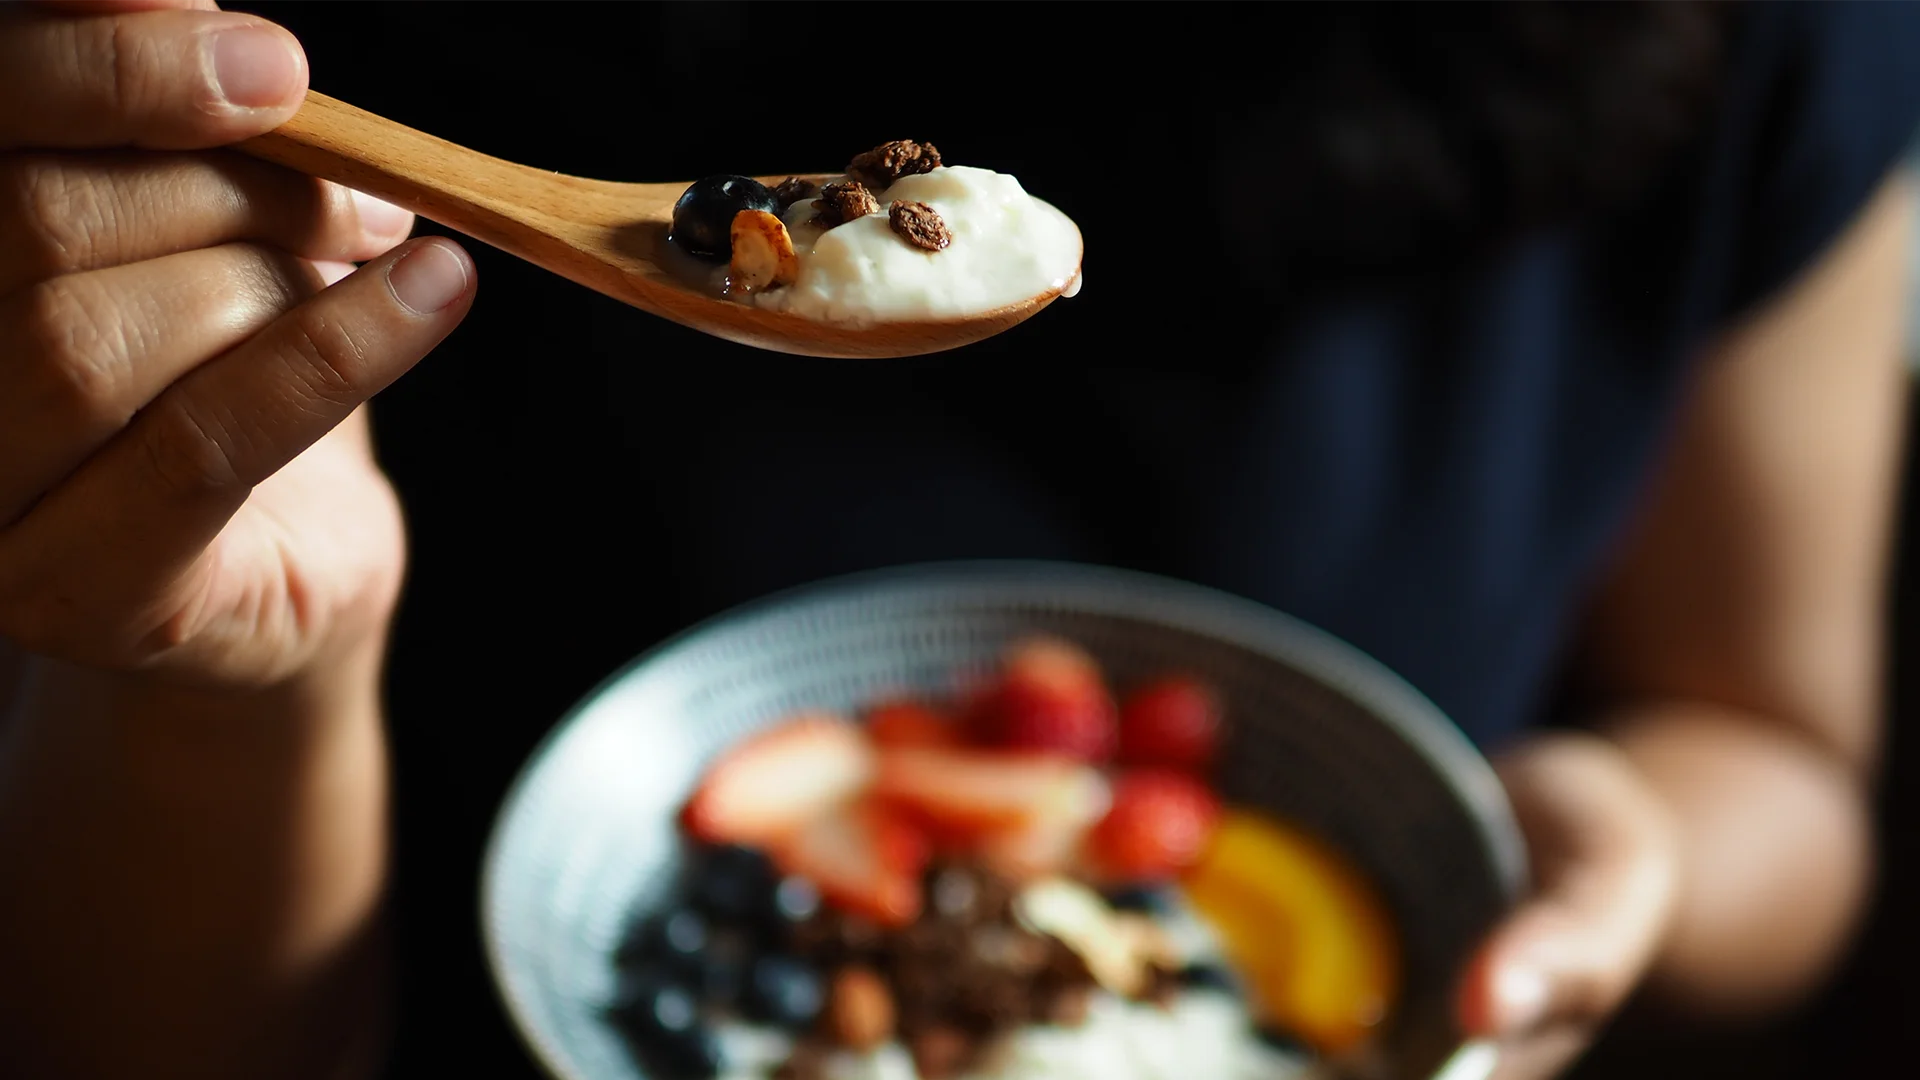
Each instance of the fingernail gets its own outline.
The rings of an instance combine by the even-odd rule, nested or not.
[[[419,314],[430,314],[446,307],[463,294],[467,287],[467,272],[463,260],[443,243],[430,241],[410,250],[389,268],[388,279],[395,296],[404,306]]]
[[[1525,965],[1507,964],[1496,973],[1491,989],[1496,1022],[1502,1033],[1510,1034],[1527,1031],[1544,1019],[1549,1000],[1550,988],[1547,979],[1539,970]]]
[[[391,237],[411,229],[413,217],[409,212],[377,198],[358,191],[350,191],[361,227],[368,236],[379,238]]]
[[[215,36],[212,49],[214,72],[220,93],[229,104],[245,108],[258,108],[285,105],[297,91],[304,61],[285,34],[264,27],[247,26],[222,31]]]

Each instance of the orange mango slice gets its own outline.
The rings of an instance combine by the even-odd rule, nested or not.
[[[1400,960],[1397,936],[1387,910],[1369,882],[1335,850],[1295,827],[1244,809],[1231,808],[1223,816],[1207,852],[1181,882],[1189,901],[1217,932],[1228,958],[1243,975],[1260,1016],[1331,1056],[1356,1048],[1385,1017],[1399,990]]]

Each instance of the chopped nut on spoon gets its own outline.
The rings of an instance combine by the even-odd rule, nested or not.
[[[878,211],[879,203],[865,186],[855,180],[844,183],[830,183],[821,189],[815,204],[815,212],[809,223],[824,229],[830,229]]]
[[[938,149],[929,143],[921,143],[908,140],[895,140],[856,156],[846,168],[846,174],[877,190],[884,190],[896,180],[904,176],[924,174],[941,166],[942,160]]]
[[[809,179],[794,176],[790,176],[772,190],[780,210],[784,211],[794,203],[800,200],[814,197],[820,190],[817,183]]]
[[[798,272],[798,260],[785,224],[775,214],[749,209],[740,211],[735,217],[731,227],[731,250],[728,280],[728,293],[746,294],[793,282]]]

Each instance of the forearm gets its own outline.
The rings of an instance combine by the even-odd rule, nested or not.
[[[382,1019],[383,961],[378,926],[386,864],[386,761],[378,705],[378,649],[370,647],[296,684],[244,697],[188,690],[29,659],[0,749],[0,865],[8,869],[0,916],[0,1074],[82,1078],[151,1076],[331,1078]]]
[[[1682,866],[1676,915],[1652,971],[1652,987],[1663,999],[1690,1012],[1726,1018],[1754,1017],[1787,1004],[1815,987],[1843,952],[1867,899],[1873,875],[1872,818],[1865,782],[1847,765],[1789,727],[1706,705],[1676,704],[1619,711],[1604,726],[1671,808],[1678,829]]]

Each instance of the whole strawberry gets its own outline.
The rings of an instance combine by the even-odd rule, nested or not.
[[[1096,661],[1077,646],[1052,638],[1029,638],[1007,650],[1000,679],[975,703],[972,727],[976,741],[998,748],[1059,754],[1090,763],[1103,763],[1114,755],[1118,739],[1117,709]]]
[[[1220,802],[1208,786],[1186,774],[1172,771],[1143,769],[1123,773],[1113,781],[1110,810],[1085,839],[1083,860],[1097,877],[1113,883],[1140,884],[1170,880],[1199,860],[1206,850],[1221,813]]]
[[[1210,768],[1216,756],[1223,732],[1223,709],[1217,692],[1196,678],[1173,674],[1140,686],[1125,698],[1120,713],[1119,760],[1128,765],[1189,770],[1198,773]]]

